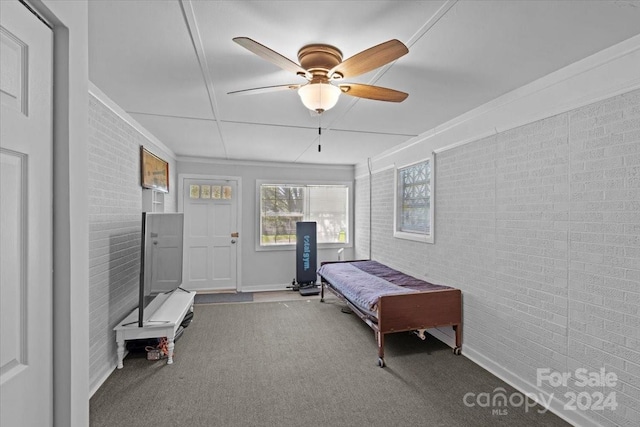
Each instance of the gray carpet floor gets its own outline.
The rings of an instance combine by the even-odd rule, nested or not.
[[[165,361],[148,361],[143,357],[126,357],[123,369],[114,372],[92,398],[90,404],[91,426],[309,426],[567,426],[565,422],[549,412],[539,413],[536,408],[508,407],[505,415],[492,415],[491,408],[465,405],[462,399],[466,393],[490,393],[502,386],[508,396],[515,390],[463,356],[453,356],[451,349],[431,336],[424,341],[408,333],[388,334],[385,345],[387,368],[376,367],[377,349],[372,331],[357,316],[341,313],[341,303],[332,298],[324,303],[314,300],[242,304],[196,305],[194,320],[177,343],[174,365],[166,365]]]
[[[195,295],[194,304],[224,303],[235,302],[253,302],[253,293],[201,293]]]

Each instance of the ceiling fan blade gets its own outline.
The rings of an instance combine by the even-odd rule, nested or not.
[[[294,90],[299,88],[303,85],[299,84],[288,84],[284,85],[279,85],[263,87],[247,89],[228,92],[229,95],[249,95],[266,93],[278,91],[283,90]]]
[[[375,100],[394,102],[402,102],[408,97],[407,93],[383,87],[351,83],[349,84],[340,84],[339,86],[343,93],[351,96]]]
[[[395,39],[393,39],[365,50],[345,60],[336,66],[329,72],[329,77],[335,73],[343,78],[356,76],[378,68],[399,58],[408,53],[408,49],[403,43]]]
[[[287,58],[267,47],[247,37],[235,37],[233,41],[255,54],[269,61],[283,69],[294,73],[303,77],[307,77],[307,71],[299,65]]]

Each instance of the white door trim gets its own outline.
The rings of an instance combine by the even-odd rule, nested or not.
[[[184,213],[184,181],[188,179],[224,180],[236,181],[237,185],[237,230],[240,237],[237,242],[236,273],[236,291],[241,292],[242,290],[242,279],[241,275],[242,269],[242,243],[244,236],[242,228],[242,178],[238,176],[199,174],[178,174],[178,193],[177,197],[178,201],[178,212]]]

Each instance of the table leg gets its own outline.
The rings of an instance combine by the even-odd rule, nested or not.
[[[173,356],[175,344],[174,343],[174,338],[175,337],[172,336],[168,337],[168,357],[167,364],[173,364]]]
[[[118,340],[117,343],[117,350],[118,362],[117,366],[118,370],[123,368],[124,348],[124,340]]]

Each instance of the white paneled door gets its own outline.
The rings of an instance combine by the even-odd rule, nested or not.
[[[52,426],[52,97],[52,31],[19,2],[2,0],[0,7],[0,235],[0,426]]]
[[[189,290],[199,291],[210,290],[237,290],[237,251],[239,239],[238,230],[238,207],[237,180],[183,179],[183,206],[185,226],[183,287]]]

